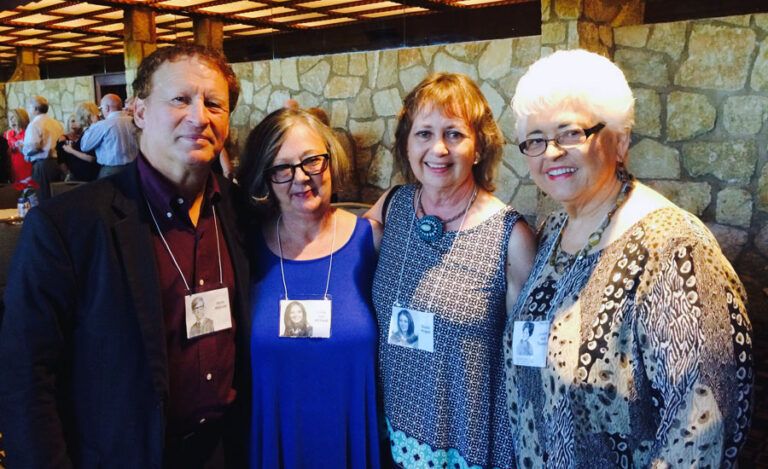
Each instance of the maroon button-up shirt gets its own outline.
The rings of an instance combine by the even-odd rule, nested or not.
[[[185,322],[185,296],[188,292],[183,280],[159,234],[153,225],[154,251],[159,273],[167,343],[170,397],[167,408],[168,435],[173,437],[186,435],[219,418],[235,398],[233,383],[235,356],[235,321],[232,317],[233,328],[187,339],[187,330]],[[220,278],[214,210],[221,197],[216,179],[211,175],[206,184],[203,202],[197,226],[193,225],[188,213],[191,201],[180,196],[174,185],[155,169],[140,155],[138,159],[138,170],[144,193],[165,239],[193,293],[213,290],[227,286],[229,293],[230,309],[234,308],[234,271],[217,210],[218,233],[223,277],[223,286]]]

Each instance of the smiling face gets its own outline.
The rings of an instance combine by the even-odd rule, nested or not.
[[[324,213],[330,206],[332,190],[331,171],[327,169],[319,175],[309,176],[300,168],[295,168],[293,181],[281,184],[270,182],[272,190],[277,200],[280,211],[287,216],[295,214],[303,215]],[[325,143],[319,134],[303,123],[297,121],[286,133],[285,138],[271,166],[286,164],[295,165],[310,157],[328,153]]]
[[[289,313],[289,318],[293,324],[301,324],[303,321],[303,312],[302,308],[298,305],[293,305]]]
[[[403,334],[407,334],[409,327],[409,321],[408,317],[404,314],[400,314],[398,318],[398,325],[399,331]]]
[[[228,135],[229,127],[229,97],[227,83],[223,75],[216,67],[197,57],[187,57],[165,62],[153,73],[151,92],[146,98],[136,100],[135,122],[142,130],[140,147],[143,153],[154,167],[173,181],[192,170],[208,166],[221,150]]]
[[[454,189],[466,184],[473,184],[472,167],[476,157],[476,135],[463,118],[446,116],[441,109],[433,107],[423,109],[416,114],[408,138],[407,151],[409,163],[415,177],[428,190]]]
[[[528,164],[532,178],[539,188],[566,207],[582,207],[589,203],[601,191],[610,190],[616,182],[615,174],[617,163],[618,146],[623,137],[612,132],[606,128],[588,138],[585,143],[571,148],[561,148],[551,141],[544,153],[536,157],[523,156]],[[584,113],[566,109],[530,115],[520,136],[521,140],[532,138],[552,139],[559,133],[575,128],[587,129],[598,123],[596,119]]]

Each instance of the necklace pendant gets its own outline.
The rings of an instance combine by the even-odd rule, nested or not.
[[[437,216],[431,215],[426,215],[418,220],[418,235],[423,241],[432,243],[440,239],[443,234],[443,223]]]

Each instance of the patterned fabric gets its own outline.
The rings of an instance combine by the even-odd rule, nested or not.
[[[510,430],[507,424],[505,407],[501,339],[505,318],[506,277],[505,270],[506,255],[510,234],[520,215],[511,208],[505,208],[478,226],[460,232],[448,232],[436,243],[426,243],[418,237],[413,220],[414,186],[403,186],[393,198],[387,216],[380,257],[374,280],[373,294],[379,329],[379,354],[386,416],[393,458],[402,467],[510,468],[514,466]],[[389,325],[402,271],[399,300],[404,307],[434,313],[434,352],[388,344]]]
[[[547,261],[565,218],[562,213],[551,216],[542,228],[540,245],[532,273],[510,316],[504,336],[508,409],[518,464],[522,467],[576,468],[673,466],[698,467],[732,467],[748,430],[753,379],[750,328],[745,309],[746,293],[711,233],[696,217],[677,208],[666,208],[650,213],[602,251],[578,259],[559,276]],[[516,320],[551,320],[546,368],[517,366],[512,363],[513,325]]]

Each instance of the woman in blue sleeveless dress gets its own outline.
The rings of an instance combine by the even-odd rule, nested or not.
[[[304,110],[281,109],[267,116],[249,135],[238,179],[256,201],[264,216],[250,234],[253,264],[251,354],[253,391],[250,448],[251,468],[378,468],[380,464],[375,360],[377,333],[370,293],[380,232],[369,221],[330,206],[332,187],[341,183],[348,163],[342,149],[330,129]]]
[[[506,416],[501,340],[508,305],[513,303],[530,270],[534,249],[533,234],[517,212],[492,195],[495,170],[501,159],[503,139],[483,94],[467,76],[454,74],[435,74],[425,79],[405,99],[396,131],[396,158],[412,183],[384,194],[367,216],[384,223],[384,232],[373,292],[379,327],[379,357],[386,422],[394,462],[401,467],[513,468],[514,464],[511,435]],[[403,334],[418,338],[409,342],[399,339]]]

